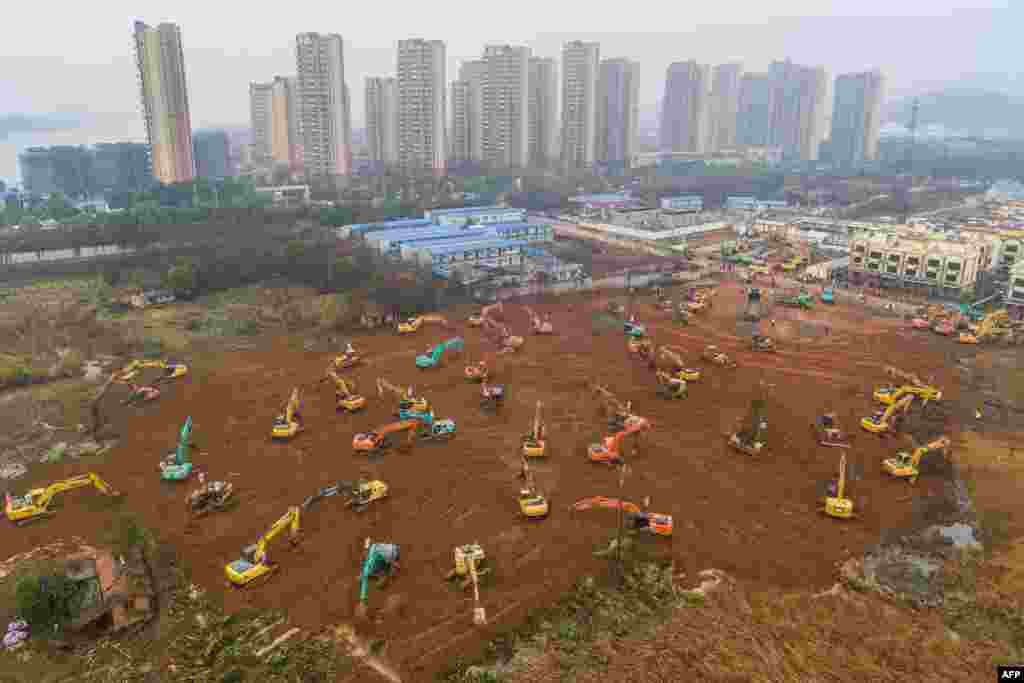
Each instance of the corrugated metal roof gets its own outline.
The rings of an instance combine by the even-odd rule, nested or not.
[[[367,235],[367,240],[371,242],[388,241],[397,241],[407,239],[423,239],[454,236],[484,234],[489,230],[487,226],[465,228],[461,226],[437,226],[429,224],[433,227],[415,228],[396,230],[378,231]]]
[[[482,207],[468,207],[432,210],[430,212],[431,217],[454,215],[460,215],[478,213],[487,213],[519,211],[525,212],[525,209],[516,209],[511,207],[493,206],[484,206]]]
[[[483,240],[479,241],[472,241],[453,244],[449,243],[428,244],[424,245],[417,245],[416,248],[428,252],[433,255],[480,249],[505,248],[510,247],[523,246],[527,244],[527,240]]]
[[[360,224],[353,224],[346,227],[355,233],[371,231],[387,230],[397,228],[432,225],[432,221],[428,219],[403,219],[399,220]]]

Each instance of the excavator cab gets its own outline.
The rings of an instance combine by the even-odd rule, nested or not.
[[[398,330],[399,334],[406,334],[413,333],[419,330],[423,323],[422,317],[411,317],[398,323]]]
[[[520,489],[518,500],[521,513],[527,518],[534,519],[538,519],[547,517],[549,513],[549,505],[547,499],[540,493],[531,487]]]
[[[672,536],[674,525],[672,516],[667,515],[643,512],[637,513],[628,513],[626,517],[627,521],[627,525],[630,530],[662,536]]]
[[[465,590],[472,585],[472,575],[474,571],[478,579],[491,573],[484,550],[477,542],[456,547],[454,551],[454,568],[446,575],[446,580],[459,579],[461,588]]]

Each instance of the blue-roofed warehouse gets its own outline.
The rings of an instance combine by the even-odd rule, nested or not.
[[[404,219],[343,226],[338,229],[338,235],[343,239],[353,235],[357,235],[371,233],[377,231],[408,228],[424,227],[434,225],[432,221],[425,218],[421,219]]]
[[[485,206],[483,207],[466,207],[450,209],[437,209],[425,211],[423,216],[439,225],[461,225],[470,222],[481,224],[494,224],[526,221],[526,210],[496,206]]]

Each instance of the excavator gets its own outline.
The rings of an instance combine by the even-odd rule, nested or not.
[[[819,445],[826,447],[849,448],[851,444],[849,435],[839,429],[837,423],[836,415],[833,413],[827,413],[819,418],[816,423],[812,424],[812,430]]]
[[[420,422],[418,419],[406,419],[387,424],[367,433],[358,433],[354,435],[352,445],[355,453],[369,455],[379,453],[390,448],[393,444],[391,435],[396,434],[408,433],[407,445],[411,445]]]
[[[511,335],[507,327],[494,321],[488,316],[484,321],[485,332],[495,341],[501,349],[500,353],[512,353],[516,351],[523,345],[525,341],[522,337]]]
[[[652,356],[654,348],[653,344],[650,339],[644,338],[630,338],[627,343],[627,348],[630,355],[638,357],[642,359],[648,359]]]
[[[912,453],[904,452],[898,452],[895,458],[885,459],[882,464],[883,471],[893,477],[907,479],[911,485],[915,483],[920,474],[919,466],[923,457],[935,453],[941,455],[945,454],[951,443],[944,435],[925,445],[916,448]]]
[[[896,402],[890,405],[883,411],[877,412],[871,416],[863,418],[861,422],[862,428],[870,432],[878,434],[892,434],[895,430],[898,418],[908,411],[915,396],[905,396]]]
[[[874,399],[886,405],[892,405],[907,396],[917,398],[925,402],[941,400],[943,395],[941,391],[932,386],[924,385],[905,385],[900,387],[884,387],[879,389],[874,392]]]
[[[773,353],[777,351],[777,347],[773,338],[766,336],[756,334],[752,336],[751,348],[754,351]]]
[[[399,399],[399,410],[412,410],[420,412],[428,412],[430,408],[429,402],[424,398],[414,396],[412,387],[403,389],[394,385],[382,378],[377,378],[378,395],[383,396],[384,392],[388,391]]]
[[[760,388],[760,395],[752,399],[746,429],[741,429],[729,436],[729,445],[739,452],[751,456],[757,456],[761,454],[766,444],[762,439],[768,425],[765,413],[768,391],[772,386],[761,381]]]
[[[591,444],[588,448],[587,456],[590,461],[595,463],[615,465],[622,464],[623,460],[621,450],[621,444],[628,435],[645,431],[651,427],[650,423],[645,418],[638,418],[631,421],[620,431],[613,435],[605,437],[602,443]]]
[[[188,479],[192,475],[193,466],[188,457],[189,450],[192,446],[190,441],[192,426],[192,419],[190,415],[180,430],[179,441],[176,451],[170,454],[160,461],[159,466],[162,480],[171,481],[180,481]]]
[[[631,316],[629,321],[623,323],[623,329],[626,335],[635,339],[640,339],[646,335],[646,329],[644,325],[636,322],[635,316]]]
[[[196,517],[201,517],[211,513],[225,509],[228,505],[237,499],[232,498],[233,492],[233,483],[221,481],[210,481],[193,491],[186,500],[188,510]]]
[[[407,411],[401,419],[414,419],[420,421],[420,427],[416,433],[421,440],[448,440],[454,437],[457,431],[456,423],[451,419],[446,419],[436,420],[433,411],[426,412]]]
[[[8,519],[19,526],[38,519],[50,514],[49,507],[55,495],[62,492],[86,486],[93,486],[102,494],[114,497],[121,495],[109,486],[104,480],[94,473],[88,473],[55,482],[43,488],[32,489],[22,496],[13,496],[9,493],[5,493],[5,512]]]
[[[549,504],[546,497],[536,485],[529,463],[529,459],[524,455],[522,459],[522,470],[521,477],[525,481],[519,491],[518,500],[521,514],[528,519],[542,519],[547,517],[549,513]]]
[[[603,415],[609,419],[609,423],[612,428],[618,431],[625,428],[626,424],[636,420],[644,420],[631,412],[631,402],[624,403],[620,401],[606,388],[600,385],[593,385],[595,391],[602,399],[601,407]]]
[[[244,548],[241,553],[241,557],[225,566],[225,573],[231,585],[240,587],[247,585],[277,569],[277,565],[269,560],[267,552],[268,545],[285,530],[289,530],[289,541],[294,546],[298,541],[298,535],[300,528],[300,518],[301,512],[298,506],[289,507],[287,512],[273,524],[269,530],[254,543]]]
[[[959,335],[958,342],[966,344],[977,344],[983,341],[995,338],[1001,325],[1005,325],[1008,321],[1008,315],[1006,310],[1000,310],[987,315],[982,320],[978,325],[974,333],[966,332]]]
[[[328,371],[326,379],[330,379],[334,382],[335,386],[336,410],[343,410],[350,413],[355,413],[366,407],[366,398],[356,393],[356,386],[354,380],[345,380],[337,374],[333,366]]]
[[[130,394],[122,403],[122,405],[130,405],[138,403],[150,402],[157,399],[161,394],[159,387],[148,385],[140,385],[133,383],[129,383]]]
[[[500,385],[489,385],[486,380],[481,383],[481,406],[485,408],[491,408],[496,409],[503,405],[505,394],[504,386]]]
[[[397,544],[379,543],[372,543],[368,537],[364,543],[366,554],[360,576],[360,586],[359,603],[356,610],[357,616],[364,617],[366,614],[370,578],[379,578],[385,581],[395,572],[399,569],[400,548]]]
[[[454,551],[454,568],[445,576],[448,581],[458,579],[462,590],[469,588],[473,584],[472,573],[479,579],[492,572],[487,563],[486,555],[481,545],[477,542],[456,547]]]
[[[655,372],[658,386],[658,395],[663,398],[670,399],[681,399],[687,396],[687,382],[664,371],[659,370]]]
[[[485,320],[489,318],[496,319],[493,314],[496,312],[501,312],[503,308],[502,303],[500,302],[483,307],[478,314],[471,315],[468,320],[469,324],[474,327],[479,327],[483,325]]]
[[[526,306],[526,310],[531,320],[531,327],[534,334],[542,334],[546,335],[553,334],[553,326],[550,320],[550,316],[546,314],[543,319],[539,316],[530,308]]]
[[[439,323],[446,328],[450,326],[446,318],[439,315],[423,315],[409,318],[398,323],[398,334],[408,334],[417,332],[424,323]]]
[[[350,507],[357,511],[361,512],[372,502],[386,498],[389,494],[389,486],[381,480],[361,480],[354,483],[344,482],[338,486],[339,491],[344,490],[346,498],[344,507]]]
[[[481,382],[485,381],[490,377],[488,365],[484,359],[475,364],[467,365],[464,370],[464,376],[466,380],[473,382]]]
[[[677,378],[689,382],[699,382],[702,376],[699,370],[686,367],[683,362],[681,354],[681,350],[670,346],[662,346],[659,350],[656,358],[670,363],[670,372]]]
[[[893,366],[886,366],[885,372],[888,377],[902,381],[905,384],[912,386],[926,386],[926,383],[923,381],[915,374],[907,372]]]
[[[600,496],[596,496],[578,501],[571,507],[571,511],[583,511],[595,508],[601,508],[617,510],[621,509],[625,514],[627,528],[632,531],[662,536],[672,536],[674,525],[672,516],[647,512],[635,504],[627,501]]]
[[[709,345],[705,349],[702,355],[702,359],[726,368],[732,369],[737,367],[737,363],[726,354],[718,351],[717,346]]]
[[[438,344],[431,349],[428,349],[424,355],[418,355],[416,358],[416,366],[421,369],[440,367],[443,354],[447,351],[462,351],[464,347],[464,341],[460,338],[454,338]]]
[[[546,457],[546,426],[541,420],[541,411],[542,405],[539,400],[536,405],[536,411],[531,431],[523,437],[522,448],[522,453],[525,458],[537,458]]]
[[[839,473],[838,480],[834,491],[830,491],[831,495],[827,495],[824,500],[824,506],[823,511],[830,517],[841,519],[849,519],[855,517],[853,501],[845,496],[846,482],[846,456],[844,452],[840,456]]]
[[[303,428],[300,412],[301,408],[301,402],[299,388],[294,388],[286,405],[284,413],[276,416],[273,423],[271,436],[272,440],[289,440],[298,434]]]
[[[138,374],[140,370],[147,369],[159,369],[164,370],[164,374],[157,380],[158,383],[181,377],[188,374],[188,366],[180,362],[159,360],[157,361],[142,361],[136,360],[131,362],[121,370],[115,374],[115,381],[119,383],[127,383],[134,379]]]
[[[361,357],[356,351],[353,346],[349,342],[344,353],[335,357],[332,364],[335,371],[347,369],[357,365],[362,361]]]

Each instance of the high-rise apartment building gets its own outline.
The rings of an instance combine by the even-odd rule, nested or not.
[[[558,157],[557,134],[557,70],[555,60],[551,58],[531,57],[529,65],[528,85],[529,89],[529,154],[530,164],[539,167],[545,167]]]
[[[603,60],[600,65],[599,86],[598,90],[597,157],[599,161],[617,165],[623,168],[629,168],[635,149],[639,119],[637,64],[629,59],[618,58]]]
[[[194,132],[193,139],[196,177],[212,179],[222,179],[232,175],[230,164],[229,140],[226,132],[222,130],[202,130]]]
[[[399,113],[398,118],[398,165],[409,174],[430,173],[441,175],[445,174],[447,157],[446,131],[446,51],[444,42],[437,40],[409,39],[398,42],[397,79]]]
[[[743,75],[740,86],[737,120],[736,140],[738,144],[748,146],[768,146],[771,140],[772,91],[770,77],[765,73],[748,73]]]
[[[884,91],[884,78],[880,71],[875,70],[870,72],[843,74],[836,78],[831,130],[831,147],[834,162],[854,164],[877,159],[880,128],[881,107]]]
[[[351,174],[352,162],[350,108],[344,70],[343,41],[340,35],[309,32],[296,35],[296,43],[298,132],[300,137],[303,171],[308,179],[315,182],[324,182]]]
[[[162,183],[188,182],[194,178],[194,166],[190,116],[180,28],[173,23],[162,23],[154,28],[140,21],[134,23],[135,52],[143,112],[151,155],[153,174]]]
[[[271,158],[276,167],[290,168],[294,173],[300,165],[298,158],[298,127],[297,82],[295,77],[286,77],[278,76],[273,80],[271,107]]]
[[[707,152],[711,83],[711,67],[691,61],[672,63],[667,69],[661,128],[660,146],[669,152],[701,154]]]
[[[485,73],[483,83],[483,161],[489,168],[503,168],[526,167],[529,162],[529,96],[528,81],[530,48],[507,45],[487,45],[484,51]]]
[[[451,128],[449,132],[449,159],[454,162],[466,162],[470,160],[470,113],[469,109],[470,91],[469,81],[457,80],[452,82],[450,100],[452,115]]]
[[[742,64],[730,63],[714,67],[712,75],[712,88],[708,132],[708,151],[713,152],[734,147],[737,142],[737,120],[743,71]]]
[[[395,78],[367,77],[365,81],[365,120],[369,157],[375,168],[380,169],[396,165],[398,161],[398,122],[397,83]]]
[[[459,161],[468,161],[483,162],[483,94],[487,65],[483,59],[463,61],[459,68],[458,91],[459,103],[453,102],[453,154]],[[456,127],[455,121],[460,122]]]
[[[565,169],[590,169],[596,158],[597,138],[597,95],[599,74],[600,48],[598,43],[578,41],[571,41],[563,45],[562,56],[562,103],[561,160]]]
[[[823,67],[808,67],[794,64],[789,60],[771,63],[769,74],[772,89],[771,144],[781,148],[784,158],[805,161],[818,160],[819,147],[825,133],[826,119],[827,73]]]
[[[253,83],[249,85],[250,111],[250,123],[253,134],[252,151],[253,161],[258,164],[268,164],[272,158],[273,92],[273,82]]]

